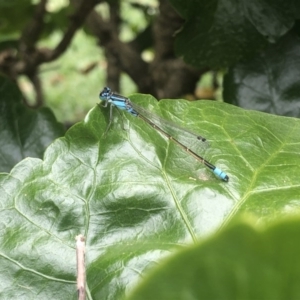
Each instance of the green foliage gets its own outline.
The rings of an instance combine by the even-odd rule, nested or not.
[[[276,44],[271,46],[265,51],[255,58],[238,64],[232,67],[224,79],[224,91],[223,95],[225,101],[245,108],[254,109],[281,115],[300,117],[300,86],[299,79],[300,73],[299,68],[300,54],[300,38],[293,35],[288,35],[283,38]]]
[[[135,95],[130,98],[135,102],[177,123],[179,119],[190,129],[208,138],[210,146],[203,150],[194,144],[199,153],[228,173],[230,180],[227,184],[218,179],[208,170],[179,148],[171,141],[167,140],[141,120],[125,114],[123,121],[126,130],[122,130],[122,123],[118,114],[109,132],[105,135],[109,114],[108,109],[96,107],[91,110],[83,122],[72,127],[63,138],[58,139],[46,150],[43,161],[36,158],[29,158],[16,165],[11,172],[0,176],[0,184],[2,192],[0,218],[3,225],[0,238],[1,264],[0,278],[6,283],[1,292],[10,286],[10,298],[39,299],[70,299],[75,290],[75,260],[74,237],[81,232],[87,239],[87,283],[89,291],[94,299],[119,299],[140,280],[140,276],[176,248],[192,242],[226,224],[234,217],[248,212],[263,222],[298,209],[297,198],[299,194],[299,169],[297,163],[299,143],[298,136],[300,121],[292,118],[278,117],[257,112],[245,111],[230,105],[209,101],[192,102],[164,100],[157,103],[151,96]],[[230,241],[231,246],[238,251],[239,245]],[[182,142],[188,143],[188,137],[182,136]]]
[[[269,1],[230,1],[226,0],[202,1],[191,0],[186,2],[179,0],[171,0],[173,5],[186,21],[176,40],[176,48],[177,54],[183,56],[186,62],[198,67],[208,66],[214,69],[231,67],[225,77],[224,90],[224,101],[246,108],[260,110],[266,112],[289,116],[299,116],[299,108],[300,92],[296,81],[298,69],[300,68],[298,56],[299,32],[299,24],[300,8],[299,1],[294,0],[288,1],[283,0]]]
[[[72,11],[72,7],[70,6],[66,6],[52,12],[47,15],[47,19],[45,21],[45,29],[43,32],[43,36],[45,39],[49,38],[49,35],[55,32],[64,32],[67,28],[68,22],[68,18],[65,17],[69,15],[70,15]]]
[[[300,288],[298,282],[300,267],[298,256],[300,245],[297,238],[300,233],[300,220],[296,219],[276,224],[262,230],[245,223],[239,223],[226,229],[200,244],[187,248],[166,260],[153,272],[144,281],[127,300],[151,300],[162,299],[167,300],[208,299],[229,300],[236,299],[251,300],[255,299],[266,300],[284,299],[296,300],[300,298]]]
[[[191,9],[191,5],[192,7],[194,4],[193,0],[176,0],[174,1],[170,1],[175,9],[176,9],[177,13],[181,16],[186,19],[190,13]]]
[[[130,299],[251,299],[262,296],[266,299],[299,299],[298,286],[292,284],[297,281],[299,265],[294,262],[298,252],[299,220],[291,220],[265,229],[266,223],[299,211],[299,169],[298,162],[300,120],[240,109],[228,104],[209,101],[193,102],[164,100],[157,103],[153,97],[144,95],[133,95],[132,100],[166,118],[206,137],[209,145],[205,147],[174,130],[173,134],[182,142],[226,172],[230,178],[228,183],[222,182],[201,164],[141,120],[125,113],[123,118],[117,112],[109,132],[105,135],[109,118],[109,110],[96,105],[87,115],[84,121],[73,126],[64,137],[56,140],[48,147],[42,160],[43,153],[51,141],[64,133],[49,110],[45,109],[34,112],[22,106],[20,92],[5,79],[1,78],[0,85],[0,171],[8,171],[13,168],[9,174],[0,173],[1,204],[0,265],[0,299],[76,299],[75,236],[80,233],[85,235],[87,242],[87,286],[89,299],[123,299],[155,265],[160,264],[133,293]],[[176,41],[177,52],[189,63],[199,67],[210,66],[217,69],[231,66],[225,78],[224,95],[226,101],[250,108],[249,102],[255,103],[256,109],[299,116],[298,101],[300,93],[298,83],[299,30],[293,21],[300,16],[300,7],[297,1],[219,1],[171,0],[178,11],[187,21]],[[45,83],[45,90],[60,119],[81,118],[85,110],[95,103],[105,68],[93,39],[85,40],[81,31],[67,53],[58,60],[42,68],[40,76]],[[30,1],[0,1],[0,13],[3,32],[0,49],[16,48],[18,35],[31,16],[33,7]],[[65,15],[71,7],[63,7],[48,16],[43,37],[50,35],[48,42],[40,41],[39,45],[56,46],[61,37],[56,30],[66,28]],[[124,10],[122,16],[130,21],[131,39],[138,30],[138,17],[130,20],[130,11]],[[251,215],[251,225],[237,224],[226,229],[227,224],[237,217],[242,219],[244,215]],[[225,229],[198,245],[190,245],[182,251],[177,251],[222,227]],[[5,28],[7,16],[17,21]],[[161,263],[163,258],[173,252],[178,253]],[[122,27],[123,38],[128,39],[129,35]],[[253,223],[262,224],[261,229],[253,228]],[[23,9],[9,13],[17,5]],[[87,72],[95,67],[96,72]]]
[[[20,29],[24,27],[28,22],[32,16],[34,9],[34,5],[31,4],[32,0],[16,0],[10,1],[2,0],[0,3],[0,18],[1,22],[0,25],[1,31],[0,40],[2,40],[4,36],[8,36],[12,35],[19,36],[20,32]]]
[[[290,1],[283,0],[269,1],[238,1],[225,0],[203,1],[187,1],[184,9],[181,0],[171,0],[175,7],[180,7],[186,19],[186,23],[177,37],[176,44],[176,50],[179,55],[183,56],[186,62],[198,67],[202,67],[209,66],[213,68],[219,68],[231,66],[241,59],[253,56],[267,46],[268,41],[275,42],[292,28],[295,19],[299,12],[294,11]]]
[[[17,0],[9,1],[3,0],[5,1],[0,1],[0,17],[1,21],[0,25],[1,31],[0,40],[6,40],[6,37],[12,36],[16,37],[20,37],[21,33],[31,20],[36,8],[36,5],[32,3],[32,0]],[[70,6],[64,6],[48,14],[44,21],[44,29],[43,34],[44,38],[50,34],[55,30],[66,30],[67,17],[71,10]]]
[[[0,77],[0,139],[1,143],[0,152],[0,172],[9,172],[14,165],[27,156],[42,158],[45,149],[54,139],[63,135],[64,131],[62,124],[58,123],[57,122],[53,114],[49,109],[45,108],[35,111],[26,107],[22,103],[22,97],[16,86],[7,79],[3,77]]]

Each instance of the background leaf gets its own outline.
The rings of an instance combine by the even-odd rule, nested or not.
[[[234,104],[247,109],[254,109],[275,114],[289,116],[300,117],[300,84],[298,79],[300,75],[300,39],[292,34],[283,38],[280,42],[275,45],[270,46],[267,50],[257,57],[249,61],[237,64],[235,67],[231,68],[224,78],[224,91],[223,95],[226,102]]]
[[[298,219],[274,225],[262,231],[256,230],[251,226],[244,224],[237,224],[223,231],[201,244],[187,248],[165,261],[146,278],[143,283],[128,299],[133,300],[175,299],[179,300],[194,299],[216,299],[220,300],[231,299],[300,299],[300,291],[298,283],[300,268],[300,262],[297,256],[300,250],[300,245],[298,237],[300,233],[300,223]]]
[[[17,88],[14,84],[4,77],[0,77],[0,162],[0,172],[8,172],[19,161],[26,157],[42,157],[45,149],[54,139],[64,134],[64,130],[63,125],[57,122],[53,114],[49,109],[45,108],[35,111],[22,104],[22,96]]]
[[[237,215],[247,212],[257,216],[262,222],[299,209],[298,158],[300,121],[296,119],[279,117],[257,112],[246,111],[227,104],[209,101],[194,102],[167,100],[156,102],[151,96],[135,95],[130,98],[135,102],[208,138],[210,146],[203,149],[194,144],[201,154],[226,172],[230,178],[228,183],[221,181],[201,164],[197,163],[171,141],[167,140],[142,121],[132,116],[124,114],[124,131],[119,114],[115,114],[114,122],[107,135],[103,135],[107,127],[109,109],[96,107],[87,115],[85,121],[72,127],[63,138],[56,140],[45,152],[44,161],[37,159],[24,159],[7,175],[1,175],[2,210],[0,211],[1,229],[0,239],[1,263],[7,266],[0,271],[0,280],[13,287],[18,279],[14,298],[47,299],[56,298],[59,290],[60,297],[69,299],[75,289],[75,236],[81,232],[87,238],[87,278],[89,291],[94,299],[119,299],[134,287],[145,271],[156,265],[161,258],[188,243],[193,243],[202,237],[224,225]],[[17,277],[27,269],[32,278]],[[192,142],[185,136],[181,136],[183,142]]]
[[[273,1],[249,1],[247,2],[238,0],[234,1],[228,0],[200,1],[188,1],[185,10],[183,8],[182,1],[172,0],[171,2],[175,7],[187,12],[185,16],[187,20],[182,30],[177,36],[175,47],[178,55],[183,56],[186,62],[195,66],[200,67],[208,66],[214,68],[228,67],[243,58],[249,58],[260,52],[263,48],[267,46],[268,41],[275,42],[289,30],[291,29],[294,23],[295,16],[289,1],[279,0]]]
[[[4,0],[0,2],[1,33],[5,36],[6,35],[12,35],[19,36],[19,32],[20,28],[24,28],[24,27],[33,15],[35,6],[32,3],[32,1],[26,0],[20,0],[6,1]],[[1,36],[0,39],[3,39],[3,36]]]
[[[188,1],[182,0],[172,0],[169,2],[171,2],[173,6],[176,10],[178,14],[182,16],[183,18],[187,18],[189,14],[189,9],[190,5],[194,5],[194,1],[192,0],[186,0]]]

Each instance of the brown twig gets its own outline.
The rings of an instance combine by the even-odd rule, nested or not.
[[[69,24],[61,40],[53,49],[45,48],[37,48],[36,43],[42,31],[46,9],[47,0],[40,0],[32,20],[23,32],[18,53],[3,61],[3,65],[0,65],[0,70],[4,70],[6,74],[15,79],[20,73],[32,78],[37,76],[39,66],[43,63],[52,61],[59,57],[69,46],[72,39],[77,31],[85,21],[89,28],[99,40],[99,44],[105,49],[108,65],[108,76],[107,81],[115,90],[119,90],[119,80],[120,72],[127,73],[137,85],[139,92],[150,93],[160,98],[177,97],[194,90],[196,83],[203,71],[196,70],[186,64],[174,55],[174,32],[179,29],[183,22],[167,0],[159,0],[160,6],[160,13],[152,24],[152,33],[154,44],[155,59],[150,63],[143,60],[141,54],[142,49],[134,42],[123,43],[119,37],[119,28],[120,22],[118,2],[111,2],[110,20],[105,20],[92,8],[103,0],[71,0],[74,6],[74,12],[69,18]]]
[[[81,27],[89,13],[93,9],[95,5],[99,3],[99,0],[82,0],[79,4],[75,12],[70,17],[70,23],[68,28],[64,35],[63,39],[61,41],[57,46],[57,47],[50,52],[47,53],[44,57],[45,61],[51,61],[55,59],[63,53],[68,47],[73,37],[77,30]]]
[[[78,300],[85,300],[86,294],[86,284],[85,279],[86,281],[85,266],[85,240],[84,236],[80,234],[76,238],[76,247],[77,267],[77,284]]]
[[[35,49],[35,43],[40,33],[40,27],[42,27],[43,23],[44,14],[46,13],[44,6],[47,0],[41,0],[34,17],[35,20],[31,22],[26,30],[24,30],[22,37],[22,48],[20,48],[20,52],[24,54],[24,49],[30,49],[30,55],[22,55],[23,59],[17,62],[13,67],[15,68],[16,74],[27,74],[31,72],[35,72],[39,65],[45,62],[49,62],[54,60],[58,58],[68,47],[77,30],[81,27],[87,16],[94,7],[100,0],[81,0],[75,9],[74,13],[70,16],[70,20],[69,25],[61,40],[54,49],[43,48]],[[34,38],[28,38],[27,36],[30,31]]]
[[[92,11],[88,17],[86,23],[89,28],[92,32],[98,39],[101,46],[104,47],[106,53],[109,53],[110,59],[114,58],[120,69],[131,77],[133,81],[137,84],[139,91],[146,93],[150,93],[155,94],[154,86],[151,83],[151,76],[149,76],[149,65],[142,59],[139,51],[130,44],[120,41],[116,28],[117,27],[111,25],[112,20],[108,21],[104,21],[102,17],[96,12]]]
[[[150,63],[145,62],[141,56],[141,51],[135,42],[124,43],[119,38],[116,22],[114,16],[108,21],[104,20],[99,14],[94,11],[87,18],[86,23],[95,36],[99,38],[99,43],[105,50],[106,56],[108,63],[108,68],[112,65],[116,64],[121,71],[129,75],[136,84],[140,92],[149,93],[160,98],[164,98],[168,97],[175,98],[184,94],[193,92],[200,75],[203,73],[203,70],[197,70],[185,64],[181,58],[177,58],[174,53],[174,33],[182,26],[183,21],[167,0],[160,0],[160,14],[156,17],[152,27],[152,33],[154,44],[155,59]]]
[[[199,77],[203,72],[202,70],[198,70],[188,65],[180,58],[175,56],[174,49],[174,42],[175,38],[174,33],[180,29],[183,24],[183,20],[182,19],[173,8],[168,0],[159,0],[159,7],[160,13],[157,17],[153,25],[153,30],[155,57],[151,65],[151,71],[154,83],[157,90],[157,94],[159,98],[175,98],[194,91]]]
[[[28,75],[28,77],[32,84],[35,92],[35,100],[36,98],[35,104],[30,107],[34,108],[38,108],[41,107],[44,103],[42,85],[39,77],[36,73],[32,75]],[[29,106],[27,101],[26,105],[27,104]],[[25,99],[24,100],[25,102]]]
[[[21,54],[22,53],[26,53],[26,54],[33,49],[41,34],[44,26],[44,17],[46,13],[46,8],[47,0],[41,0],[39,4],[37,6],[33,17],[27,26],[26,26],[21,35],[19,46]]]
[[[105,50],[105,54],[107,61],[107,73],[106,84],[112,88],[112,89],[117,91],[120,90],[120,80],[121,70],[115,55],[106,49]],[[110,13],[110,18],[108,22],[109,24],[110,30],[112,31],[115,36],[119,36],[120,16],[120,3],[116,1],[111,3],[110,3],[109,7]]]
[[[0,70],[6,74],[14,80],[20,75],[23,74],[27,76],[34,85],[36,96],[36,102],[34,107],[38,107],[42,105],[43,101],[42,88],[38,77],[39,67],[42,63],[53,61],[63,54],[70,44],[77,30],[81,27],[87,16],[96,4],[100,2],[99,0],[86,0],[76,1],[76,7],[74,8],[74,12],[69,18],[70,20],[69,25],[61,40],[54,49],[42,48],[37,48],[37,42],[40,37],[44,27],[44,20],[47,13],[46,6],[48,0],[40,0],[39,4],[38,4],[31,20],[22,32],[19,43],[18,52],[13,53],[9,60],[0,60]],[[9,52],[5,50],[7,54]]]

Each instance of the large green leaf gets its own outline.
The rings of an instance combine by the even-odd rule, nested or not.
[[[14,84],[4,77],[0,77],[0,172],[9,172],[13,166],[25,157],[42,157],[45,149],[54,139],[63,135],[64,131],[62,124],[57,122],[52,112],[48,108],[43,108],[35,111],[22,104],[22,95]]]
[[[277,44],[270,47],[264,52],[252,60],[238,64],[230,69],[224,78],[224,91],[223,95],[226,102],[234,104],[247,109],[253,109],[276,114],[289,116],[300,117],[300,84],[299,80],[300,74],[300,41],[299,37],[291,35],[285,37]]]
[[[224,225],[241,212],[249,212],[257,216],[261,222],[274,218],[279,214],[285,214],[299,208],[299,177],[298,156],[300,120],[274,116],[263,113],[247,111],[227,104],[209,101],[194,102],[167,100],[156,103],[151,96],[134,95],[132,100],[208,138],[210,146],[203,149],[196,144],[191,144],[199,153],[225,171],[230,178],[228,183],[219,180],[210,171],[138,118],[126,114],[122,123],[119,114],[115,114],[115,121],[108,133],[104,135],[108,121],[108,109],[96,107],[91,110],[84,121],[72,127],[63,138],[58,139],[46,150],[43,161],[39,159],[26,159],[16,165],[9,175],[4,174],[0,177],[1,205],[0,265],[5,266],[0,270],[1,292],[10,287],[11,299],[37,299],[68,299],[75,294],[75,236],[80,233],[85,235],[87,242],[87,284],[93,299],[119,299],[133,287],[145,271],[152,267],[164,256],[187,243],[191,243]],[[181,137],[182,142],[191,142],[186,135]]]
[[[190,12],[190,8],[189,10],[190,5],[194,5],[194,1],[192,0],[178,0],[174,1],[173,0],[169,1],[171,2],[173,6],[176,10],[178,14],[184,18],[187,18]]]
[[[182,0],[171,0],[174,6],[182,11],[186,21],[181,32],[177,35],[176,44],[175,43],[177,55],[183,56],[186,62],[198,67],[209,66],[213,68],[227,67],[235,63],[241,59],[249,57],[257,53],[266,46],[268,41],[274,42],[291,29],[298,12],[293,9],[297,6],[292,1],[280,0],[257,1],[229,0],[197,1],[187,1],[184,8]]]
[[[21,32],[31,19],[34,12],[35,7],[30,0],[16,0],[10,1],[2,0],[0,3],[0,7],[1,29],[0,40],[2,40],[2,35],[13,34],[21,35]]]
[[[258,230],[246,224],[238,224],[225,230],[203,243],[188,248],[169,259],[159,266],[127,300],[155,300],[159,299],[170,300],[205,299],[216,300],[229,300],[236,299],[251,300],[255,299],[264,300],[286,299],[293,300],[300,299],[300,287],[298,283],[300,270],[300,261],[298,257],[300,249],[299,237],[300,233],[300,223],[298,219],[284,222],[263,230]]]

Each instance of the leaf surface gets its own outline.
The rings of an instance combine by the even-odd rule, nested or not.
[[[288,35],[282,39],[277,44],[270,47],[260,55],[251,60],[238,64],[231,68],[224,78],[224,91],[223,95],[226,102],[234,104],[247,109],[254,109],[279,115],[298,117],[300,116],[300,84],[298,79],[300,76],[300,40],[298,36]]]
[[[1,206],[0,264],[6,266],[0,273],[0,280],[6,283],[1,290],[11,287],[15,299],[43,299],[68,299],[75,295],[75,236],[81,232],[87,239],[87,284],[92,299],[120,299],[131,290],[146,271],[157,264],[160,259],[186,244],[191,243],[227,224],[233,217],[246,212],[256,216],[263,222],[299,209],[299,176],[298,157],[300,120],[274,116],[258,112],[247,111],[227,104],[209,101],[199,101],[191,103],[185,101],[164,100],[157,103],[151,96],[133,95],[132,101],[207,138],[210,146],[202,148],[186,135],[178,138],[227,173],[230,179],[228,183],[219,180],[205,167],[143,121],[126,113],[123,118],[115,112],[114,122],[105,136],[109,115],[108,109],[96,107],[91,110],[83,122],[72,127],[63,138],[54,141],[45,153],[44,160],[28,158],[19,163],[9,174],[2,174],[0,178]],[[28,272],[29,276],[19,276]]]
[[[175,45],[177,54],[183,57],[186,62],[195,66],[200,67],[222,68],[230,66],[242,59],[246,59],[253,56],[258,53],[267,46],[268,42],[275,42],[292,28],[298,12],[294,8],[290,1],[280,0],[259,1],[227,0],[199,1],[187,1],[184,8],[182,0],[172,0],[171,2],[175,8],[180,9],[186,21],[182,29],[177,36]]]
[[[284,222],[263,230],[258,230],[246,224],[237,224],[225,230],[206,241],[183,250],[164,262],[152,272],[127,300],[151,300],[162,299],[166,300],[207,299],[229,300],[234,299],[292,299],[300,299],[300,289],[298,283],[300,268],[299,260],[295,259],[300,251],[300,245],[298,237],[300,233],[299,219]]]
[[[16,86],[4,77],[0,77],[0,163],[0,172],[9,172],[13,166],[25,157],[37,157],[41,158],[46,148],[54,139],[63,135],[64,131],[62,124],[57,122],[52,112],[48,108],[43,108],[35,111],[22,104],[22,97]]]

